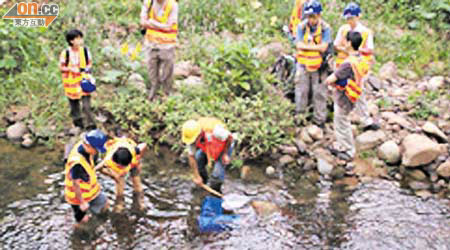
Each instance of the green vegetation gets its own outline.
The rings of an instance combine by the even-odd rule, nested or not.
[[[255,55],[260,47],[272,41],[279,41],[289,48],[289,43],[281,31],[281,27],[287,24],[294,0],[244,0],[222,1],[179,0],[180,47],[177,52],[177,61],[188,60],[200,67],[203,79],[207,87],[201,88],[184,87],[165,99],[149,103],[142,92],[126,85],[128,77],[133,73],[138,73],[148,80],[142,52],[134,59],[132,55],[142,38],[138,24],[141,5],[140,1],[87,0],[82,2],[64,0],[59,2],[61,14],[49,28],[34,29],[15,28],[10,21],[0,21],[0,52],[3,56],[0,60],[0,78],[5,79],[0,86],[0,112],[5,113],[10,105],[29,105],[32,109],[32,119],[38,135],[50,138],[50,143],[63,129],[71,126],[68,103],[64,95],[58,68],[59,54],[66,46],[63,31],[73,28],[80,28],[85,34],[85,43],[92,51],[94,63],[94,75],[97,79],[98,89],[93,105],[96,112],[109,113],[116,119],[104,128],[112,129],[116,126],[129,131],[147,142],[169,143],[176,150],[180,149],[180,124],[193,116],[213,115],[226,120],[230,129],[239,133],[239,151],[242,158],[256,157],[291,139],[295,126],[293,120],[293,105],[270,91],[275,78],[266,72],[275,59],[258,60]],[[412,69],[420,75],[432,73],[441,74],[447,72],[450,64],[448,42],[449,5],[443,1],[391,1],[360,1],[364,12],[364,21],[375,31],[377,60],[376,69],[386,62],[393,60],[402,69]],[[335,32],[345,22],[340,16],[343,8],[347,2],[324,0],[324,19],[331,24]],[[427,67],[434,61],[442,61],[443,68]],[[12,3],[2,5],[1,12],[5,13]],[[128,56],[122,55],[121,48],[128,46]]]
[[[439,98],[440,94],[438,91],[427,91],[424,93],[421,91],[416,91],[408,96],[408,102],[412,104],[413,104],[414,108],[410,114],[413,117],[417,119],[425,120],[430,116],[438,116],[439,114],[440,113],[436,110],[438,109],[432,105],[432,101],[433,101]]]

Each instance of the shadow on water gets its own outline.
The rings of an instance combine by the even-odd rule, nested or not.
[[[450,220],[448,216],[448,201],[432,199],[425,201],[410,195],[408,191],[400,188],[394,182],[382,181],[360,185],[352,191],[340,185],[320,178],[317,174],[299,172],[295,169],[287,169],[273,178],[267,178],[262,171],[267,162],[253,162],[248,180],[239,180],[237,171],[230,171],[223,187],[225,194],[231,192],[250,196],[259,201],[268,201],[280,208],[257,214],[249,205],[237,211],[241,216],[234,230],[218,233],[198,233],[197,219],[205,192],[195,187],[190,178],[188,165],[177,162],[178,157],[162,147],[159,154],[148,153],[144,159],[142,178],[146,211],[140,212],[133,209],[132,184],[127,182],[125,193],[126,208],[122,214],[111,213],[92,218],[83,230],[73,230],[74,219],[70,206],[64,202],[63,191],[64,180],[62,164],[58,162],[63,152],[47,152],[42,147],[24,151],[0,140],[0,179],[3,198],[0,202],[0,249],[238,249],[434,249],[445,249],[450,241]],[[106,177],[100,176],[101,186],[110,200],[114,201],[114,182]],[[24,184],[17,187],[18,181]]]

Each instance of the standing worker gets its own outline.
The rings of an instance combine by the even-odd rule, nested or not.
[[[157,87],[163,86],[166,94],[168,95],[173,83],[173,77],[175,57],[175,48],[177,41],[178,25],[177,27],[178,17],[178,3],[174,0],[145,0],[141,10],[140,24],[146,29],[144,47],[144,51],[148,67],[149,77],[150,82],[146,88],[149,88],[148,97],[150,100],[154,97]]]
[[[336,60],[336,70],[343,63],[348,56],[350,48],[346,47],[346,34],[350,31],[355,31],[360,33],[362,37],[362,43],[358,50],[363,58],[371,68],[375,62],[373,52],[374,54],[374,44],[373,33],[370,29],[366,27],[360,22],[361,10],[358,4],[352,2],[347,5],[344,10],[343,15],[347,22],[348,23],[340,27],[333,45],[338,52]],[[363,130],[376,130],[380,128],[379,124],[375,123],[369,114],[365,91],[364,90],[359,100],[356,104],[356,110],[360,115],[364,126]],[[364,78],[362,87],[364,88],[365,79]]]
[[[99,152],[103,153],[106,152],[104,145],[107,139],[105,134],[99,130],[92,130],[85,135],[82,141],[76,143],[70,152],[65,165],[65,199],[72,207],[77,224],[75,225],[77,226],[88,221],[89,217],[86,213],[88,209],[94,214],[98,214],[109,209],[108,201],[105,195],[103,194],[94,169],[94,157]]]
[[[216,118],[208,117],[204,117],[197,120],[190,120],[184,123],[182,127],[182,140],[187,146],[189,157],[189,164],[194,175],[193,181],[198,185],[203,185],[208,182],[208,186],[220,193],[225,176],[225,166],[230,164],[230,159],[234,144],[233,141],[233,136],[230,131],[227,130],[224,123]],[[214,161],[214,167],[211,174],[211,178],[209,178],[206,166],[210,167]]]
[[[143,197],[143,190],[140,175],[141,169],[140,160],[143,153],[147,147],[147,143],[142,143],[138,145],[131,139],[123,137],[121,138],[115,138],[106,142],[106,153],[105,160],[95,167],[101,169],[101,172],[109,176],[115,180],[116,184],[116,199],[114,211],[118,213],[122,212],[124,207],[124,199],[125,177],[129,172],[132,179],[135,201],[139,210],[144,210]],[[100,168],[106,166],[107,168]]]
[[[288,25],[290,35],[292,39],[296,39],[297,32],[297,28],[303,19],[303,8],[304,4],[309,0],[295,0],[294,7],[292,10],[292,12],[290,18],[289,27]]]
[[[95,84],[94,79],[89,75],[92,64],[92,57],[87,47],[84,47],[83,33],[76,29],[67,32],[66,37],[69,47],[60,53],[60,72],[61,70],[65,94],[68,97],[70,106],[70,116],[72,117],[73,123],[76,127],[83,129],[84,127],[83,119],[80,112],[80,99],[82,104],[82,108],[87,120],[87,128],[88,130],[96,128],[91,109],[91,99],[89,91],[82,89],[82,81],[89,80],[90,84]]]
[[[360,98],[363,90],[362,81],[368,72],[369,67],[366,60],[360,55],[359,51],[363,38],[359,32],[349,31],[346,35],[346,41],[342,44],[347,47],[349,56],[345,60],[334,73],[329,76],[326,80],[327,84],[335,86],[336,88],[334,92],[334,124],[335,136],[337,141],[336,145],[329,147],[330,151],[339,158],[346,161],[351,161],[354,157],[356,153],[355,143],[352,132],[351,123],[348,116],[353,109]]]
[[[307,17],[307,20],[302,21],[298,26],[296,43],[297,51],[297,58],[298,64],[295,79],[295,93],[296,113],[304,112],[307,106],[310,93],[312,90],[312,101],[314,108],[314,115],[313,122],[318,126],[323,127],[326,120],[327,110],[326,106],[327,96],[327,86],[323,83],[326,77],[326,71],[319,71],[324,61],[322,57],[327,50],[328,46],[331,42],[331,27],[321,19],[322,6],[318,0],[313,0],[308,2],[304,6],[304,13]]]

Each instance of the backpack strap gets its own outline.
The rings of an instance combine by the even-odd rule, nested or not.
[[[70,52],[69,54],[69,49],[66,49],[66,51],[65,55],[66,53],[65,58],[65,66],[67,67],[69,63],[69,58]]]
[[[84,47],[84,53],[86,61],[87,66],[88,65],[90,61],[87,47]]]

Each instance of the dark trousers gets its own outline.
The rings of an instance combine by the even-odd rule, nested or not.
[[[87,128],[91,129],[96,127],[93,117],[91,107],[91,97],[89,96],[82,96],[82,99],[69,99],[70,109],[70,115],[73,121],[73,124],[78,127],[83,128],[84,128],[84,126],[83,119],[81,113],[81,108],[83,112],[87,121]],[[80,107],[80,100],[81,100],[81,106],[83,107]]]

